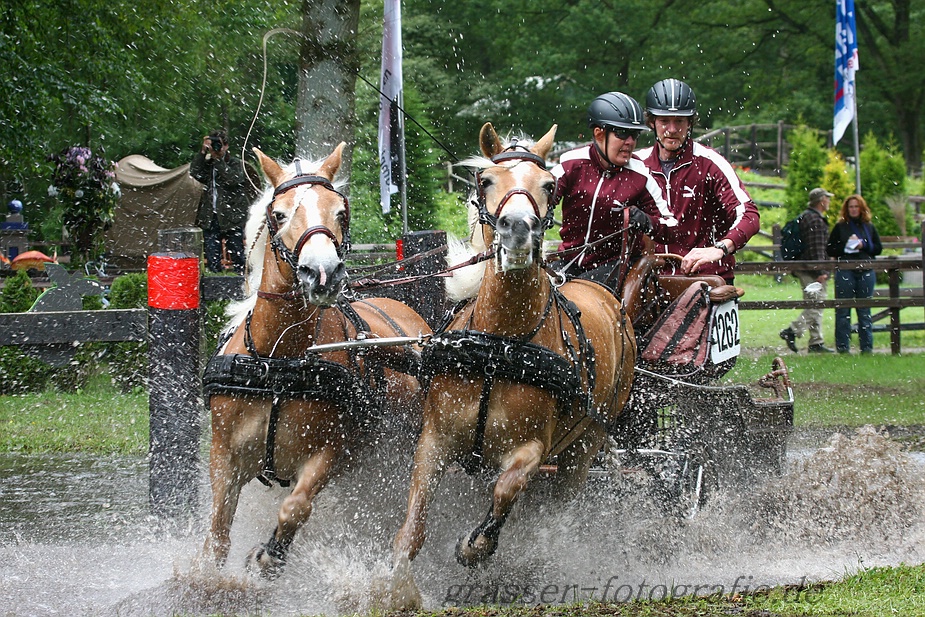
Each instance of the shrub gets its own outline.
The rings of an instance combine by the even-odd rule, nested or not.
[[[862,193],[872,212],[872,221],[881,236],[900,235],[900,226],[890,207],[888,199],[898,196],[905,198],[906,167],[904,159],[894,143],[882,145],[873,133],[869,133],[864,140],[860,156]]]
[[[148,367],[147,342],[121,342],[109,344],[108,349],[110,374],[113,384],[117,386],[125,393],[147,386]],[[119,276],[113,280],[109,293],[111,309],[147,308],[147,273],[132,273]]]
[[[827,155],[817,131],[801,125],[788,135],[788,140],[792,147],[789,164],[787,166],[787,185],[784,202],[787,212],[787,221],[798,215],[807,207],[809,190],[823,185],[823,173],[826,165]]]
[[[28,311],[41,293],[32,285],[31,279],[24,270],[19,270],[15,275],[6,279],[3,289],[0,292],[0,312],[5,313],[16,313]]]

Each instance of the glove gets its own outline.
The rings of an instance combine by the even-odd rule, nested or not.
[[[630,206],[630,228],[645,234],[651,234],[653,227],[650,217],[644,212],[635,206]]]

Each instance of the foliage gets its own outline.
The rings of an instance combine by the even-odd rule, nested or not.
[[[788,220],[794,218],[807,207],[809,190],[821,186],[827,156],[820,139],[817,131],[803,125],[790,132],[788,140],[792,148],[789,164],[787,166],[787,185],[784,204],[788,214]]]
[[[900,226],[889,205],[888,200],[897,195],[905,195],[905,163],[894,143],[882,144],[872,132],[865,137],[860,155],[862,192],[872,212],[872,221],[881,236],[900,235]]]
[[[201,353],[206,357],[210,357],[216,350],[219,339],[222,331],[229,321],[226,312],[229,302],[223,300],[206,303],[204,313],[202,343]]]
[[[109,373],[113,382],[124,393],[146,388],[148,371],[147,342],[121,342],[108,344],[108,353]],[[145,273],[133,273],[120,276],[113,280],[109,294],[111,309],[142,309],[147,307],[147,277]]]
[[[823,173],[822,186],[834,194],[832,198],[832,204],[826,214],[827,221],[830,227],[836,222],[840,215],[841,205],[847,197],[855,193],[855,187],[854,180],[853,171],[847,168],[845,160],[839,152],[830,148],[827,152],[827,161]]]
[[[111,226],[119,197],[119,188],[115,181],[115,163],[104,159],[85,147],[74,146],[48,158],[55,164],[49,195],[57,199],[63,206],[63,222],[72,243],[72,263],[79,265],[100,257],[103,251],[102,233]]]
[[[757,122],[801,123],[828,132],[832,119],[832,21],[818,18],[819,5],[795,0],[779,0],[769,12],[767,0],[708,0],[681,8],[674,0],[626,0],[617,9],[595,0],[474,0],[467,2],[408,0],[403,3],[404,73],[408,108],[421,102],[414,114],[455,155],[470,153],[480,124],[489,119],[501,130],[518,129],[535,136],[558,123],[560,144],[588,139],[584,116],[588,101],[601,92],[619,89],[641,100],[651,83],[671,75],[688,81],[697,93],[701,128]],[[35,240],[58,240],[60,208],[47,193],[46,155],[77,142],[114,161],[130,154],[144,154],[166,169],[187,163],[207,130],[226,128],[235,151],[255,144],[282,161],[292,157],[299,118],[295,114],[296,97],[314,84],[300,84],[300,38],[282,34],[263,39],[272,28],[299,28],[304,2],[153,0],[142,5],[124,0],[63,0],[59,2],[9,2],[0,19],[0,80],[7,87],[0,101],[0,203],[20,197]],[[908,69],[921,57],[925,31],[922,7],[910,0],[873,0],[858,5],[858,33],[862,51],[860,134],[875,130],[886,139],[895,134],[909,168],[918,172],[925,121],[925,73]],[[355,63],[359,74],[377,83],[381,37],[381,0],[362,1]],[[359,151],[376,140],[362,114],[377,108],[373,89],[357,84],[357,160],[375,170],[375,153]],[[372,182],[369,199],[357,200],[370,216],[365,239],[381,241],[394,234],[396,223],[375,218]],[[413,189],[428,192],[430,162],[409,164]],[[452,160],[428,140],[408,152]],[[847,138],[837,148],[844,154],[851,148]],[[266,45],[266,89],[263,82],[264,41]],[[665,39],[664,32],[684,32],[684,36]],[[433,203],[420,210],[430,216]],[[426,220],[411,227],[434,225]]]
[[[48,367],[42,362],[27,355],[19,346],[0,347],[0,394],[15,394],[44,389],[49,379]],[[19,313],[28,311],[41,293],[32,284],[31,279],[24,270],[18,270],[14,276],[5,279],[4,286],[0,292],[0,313]]]
[[[18,313],[28,311],[35,302],[40,294],[39,290],[34,287],[30,278],[25,270],[18,270],[14,276],[5,279],[3,288],[0,291],[0,313]]]

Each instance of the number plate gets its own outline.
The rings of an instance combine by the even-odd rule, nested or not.
[[[711,361],[716,364],[739,355],[741,350],[739,315],[736,301],[731,301],[713,307],[713,311],[710,342],[711,340]]]

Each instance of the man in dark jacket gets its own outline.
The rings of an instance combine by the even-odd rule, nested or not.
[[[621,283],[610,274],[622,260],[625,249],[631,261],[638,256],[630,252],[637,247],[636,237],[641,233],[657,236],[678,223],[669,211],[658,186],[641,162],[633,154],[637,137],[645,130],[642,109],[636,100],[621,92],[608,92],[594,99],[588,109],[588,125],[592,132],[593,143],[565,152],[551,172],[557,178],[557,193],[562,199],[561,251],[566,253],[563,269],[567,276],[578,276],[588,273],[593,280],[606,279],[618,291]],[[624,236],[629,246],[623,246]]]
[[[803,244],[803,250],[799,257],[800,260],[828,260],[826,249],[829,232],[828,225],[824,215],[828,208],[833,194],[822,188],[815,188],[809,192],[808,208],[800,215],[800,233]],[[791,351],[798,351],[794,339],[802,337],[804,332],[809,331],[809,344],[808,351],[812,353],[834,353],[833,349],[827,347],[823,344],[822,325],[822,309],[807,308],[802,311],[801,315],[786,328],[780,332],[780,337],[785,340]],[[798,270],[792,273],[800,280],[804,300],[826,300],[826,288],[829,272],[802,271]]]
[[[218,273],[224,269],[223,258],[226,254],[235,271],[243,273],[245,261],[243,241],[244,228],[253,194],[241,161],[230,155],[227,136],[224,131],[216,130],[205,137],[199,152],[194,155],[190,165],[190,175],[204,185],[196,220],[198,226],[203,230],[204,249],[208,270]]]

